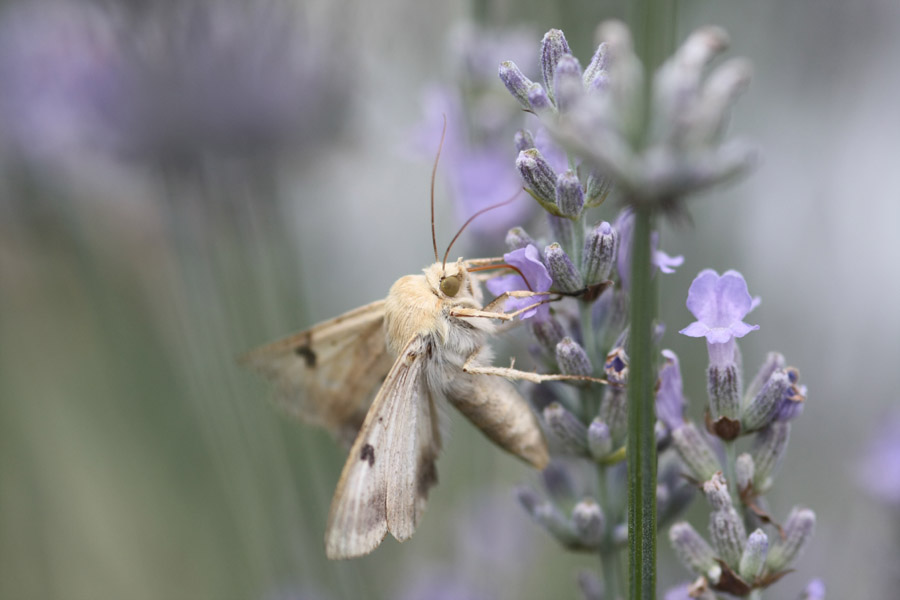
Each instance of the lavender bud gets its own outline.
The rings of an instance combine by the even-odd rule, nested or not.
[[[743,428],[747,431],[754,431],[766,426],[773,418],[782,399],[791,386],[789,375],[782,369],[774,372],[743,411],[741,420]]]
[[[765,563],[769,545],[768,537],[761,529],[757,529],[748,537],[747,542],[740,560],[739,569],[739,573],[743,579],[749,582],[753,582],[761,573]]]
[[[711,512],[709,525],[710,535],[718,556],[733,569],[737,570],[746,542],[746,534],[743,522],[734,507],[726,510],[719,510]]]
[[[554,287],[564,292],[576,292],[584,288],[584,284],[580,274],[569,257],[558,243],[553,243],[545,248],[544,258],[550,275],[553,280]]]
[[[529,245],[535,245],[537,248],[537,244],[523,228],[518,226],[510,229],[507,234],[505,241],[510,250],[513,251],[526,247]]]
[[[585,70],[583,76],[583,83],[585,87],[589,87],[597,76],[602,72],[606,70],[608,60],[607,47],[606,43],[601,43],[597,48],[588,66]]]
[[[719,462],[712,448],[709,443],[692,422],[687,422],[672,432],[673,440],[678,454],[697,479],[705,481],[712,477],[721,467]]]
[[[503,61],[499,67],[499,76],[509,91],[527,111],[532,108],[528,96],[529,89],[534,83],[525,76],[514,62],[510,61]]]
[[[578,585],[584,600],[604,600],[604,595],[602,583],[596,575],[592,571],[583,570],[578,573]]]
[[[541,499],[535,490],[529,487],[521,486],[516,489],[515,492],[520,505],[524,508],[529,515],[533,516],[537,507],[541,502]]]
[[[579,60],[570,54],[561,55],[554,74],[553,91],[556,104],[561,113],[572,108],[584,94],[584,86],[582,82],[582,72]]]
[[[570,169],[557,177],[556,188],[556,204],[562,216],[574,218],[580,217],[584,204],[584,192],[580,181],[574,171]]]
[[[571,545],[576,542],[577,538],[570,520],[563,515],[556,506],[550,503],[544,503],[535,510],[534,518],[539,523],[561,542],[567,546]]]
[[[607,386],[604,392],[599,411],[598,417],[608,426],[614,445],[624,438],[627,427],[627,393],[624,387],[616,386]]]
[[[746,390],[744,404],[749,405],[752,399],[756,397],[770,378],[776,371],[785,367],[785,360],[783,355],[777,352],[770,352],[763,363]]]
[[[733,420],[738,420],[740,412],[740,377],[737,365],[733,362],[726,365],[719,365],[711,364],[708,369],[708,390],[710,405],[710,411],[713,422],[723,417]]]
[[[776,421],[785,422],[793,419],[801,414],[805,405],[806,395],[807,390],[805,386],[796,384],[799,379],[799,372],[793,368],[787,368],[785,370],[792,385],[785,393],[779,402],[774,417]]]
[[[742,453],[737,458],[735,462],[735,474],[738,492],[742,492],[753,485],[755,466],[752,456],[747,453]]]
[[[587,428],[578,418],[559,403],[553,402],[543,410],[543,415],[549,429],[570,454],[585,454],[587,450]]]
[[[565,54],[571,54],[570,49],[568,44],[562,31],[557,29],[551,29],[543,36],[541,51],[541,67],[544,84],[547,89],[551,91],[556,69],[561,57]],[[550,94],[551,101],[553,99],[552,90]]]
[[[604,516],[601,508],[593,499],[587,499],[581,501],[574,506],[572,513],[572,522],[576,533],[582,545],[587,548],[594,548],[598,546],[602,540],[604,525]]]
[[[612,188],[612,180],[600,174],[595,170],[590,173],[586,182],[585,188],[586,192],[586,202],[585,206],[588,208],[598,206],[604,202]]]
[[[585,283],[589,286],[608,279],[615,261],[618,239],[618,235],[609,223],[604,221],[590,230],[586,236],[582,258],[582,270],[585,279]]]
[[[557,352],[557,345],[562,341],[565,336],[565,332],[561,324],[552,316],[546,319],[540,320],[530,319],[531,332],[533,336],[539,343],[543,349],[552,355]]]
[[[570,375],[590,376],[593,372],[593,368],[586,352],[579,344],[569,337],[565,337],[557,344],[555,352],[558,365],[563,374]]]
[[[770,571],[777,572],[788,567],[794,560],[798,558],[812,537],[815,526],[815,515],[812,510],[803,508],[795,507],[791,512],[784,526],[784,538],[776,541],[770,551],[766,560],[766,565]]]
[[[704,538],[688,523],[683,521],[674,524],[669,531],[669,538],[675,552],[679,559],[685,567],[701,575],[707,575],[712,571],[716,573],[717,580],[719,567],[717,563],[714,550]]]
[[[575,225],[572,220],[564,217],[559,217],[552,215],[548,215],[548,220],[554,241],[564,248],[572,248],[574,243],[574,229]]]
[[[556,174],[551,166],[543,157],[537,149],[533,148],[520,152],[516,161],[516,167],[527,188],[542,201],[549,203],[555,203]]]
[[[528,130],[523,129],[516,132],[514,139],[516,150],[520,152],[529,149],[535,148],[535,142],[532,133]]]
[[[556,502],[562,504],[571,505],[577,494],[576,490],[577,486],[571,472],[562,462],[556,461],[551,461],[549,465],[541,472],[541,478],[545,488],[552,499]]]
[[[771,424],[756,435],[751,448],[751,454],[755,465],[754,484],[755,490],[760,493],[765,493],[771,485],[774,472],[780,464],[786,450],[789,439],[790,429],[790,424],[776,422]]]
[[[609,428],[598,416],[591,423],[587,430],[587,443],[591,454],[595,459],[599,460],[604,458],[611,453],[613,448],[612,439]]]
[[[624,347],[621,345],[623,340],[618,340],[612,351],[607,356],[604,365],[604,370],[608,380],[612,383],[624,385],[627,381],[628,377],[628,369],[629,359]]]
[[[732,501],[727,487],[727,483],[721,472],[716,472],[710,479],[703,484],[703,491],[708,501],[715,511],[721,511],[733,509]]]
[[[531,85],[528,91],[528,100],[534,112],[539,115],[554,110],[553,104],[544,87],[536,83]]]

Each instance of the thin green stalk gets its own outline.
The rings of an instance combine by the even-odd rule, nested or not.
[[[605,593],[604,598],[615,599],[619,597],[619,551],[614,544],[612,538],[611,528],[608,529],[603,546],[600,552],[601,566]],[[611,507],[608,485],[608,468],[603,465],[599,465],[598,470],[599,501],[601,506],[607,513],[607,518],[611,519]]]
[[[638,204],[635,208],[635,219],[631,260],[631,286],[628,403],[628,427],[627,454],[628,476],[629,598],[634,599],[651,600],[656,597],[656,442],[654,432],[654,388],[656,379],[653,367],[652,325],[656,304],[651,280],[650,243],[652,224],[652,210]]]
[[[733,502],[738,505],[738,494],[735,470],[736,460],[736,443],[733,441],[724,441],[725,455],[725,474],[728,490]]]

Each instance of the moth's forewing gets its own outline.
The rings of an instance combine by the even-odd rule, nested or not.
[[[445,392],[449,401],[493,442],[539,469],[544,469],[549,461],[549,451],[538,421],[528,404],[510,382],[500,377],[481,374],[460,373],[451,382]]]
[[[383,329],[385,300],[380,300],[321,323],[308,330],[251,351],[240,358],[240,362],[271,380],[275,387],[274,398],[276,403],[289,413],[307,422],[324,427],[348,442],[354,438],[366,414],[369,402],[375,389],[383,380],[393,361],[386,348]]]
[[[388,532],[401,541],[411,537],[424,508],[429,488],[436,482],[435,461],[440,445],[432,399],[428,391],[424,374],[426,367],[429,339],[418,335],[410,341],[398,357],[376,397],[348,456],[333,498],[325,535],[326,555],[333,559],[351,558],[367,554],[376,548]]]

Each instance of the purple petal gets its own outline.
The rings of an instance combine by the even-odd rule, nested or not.
[[[532,291],[548,291],[552,283],[552,279],[540,258],[540,253],[534,245],[529,245],[524,248],[513,251],[504,255],[504,259],[507,263],[517,267],[528,280]],[[517,274],[503,276],[491,279],[486,282],[489,291],[497,296],[508,291],[517,291],[529,289],[522,277]],[[536,303],[541,298],[508,298],[503,308],[507,311],[513,311],[521,309]],[[522,319],[537,316],[540,320],[549,317],[549,307],[546,303],[534,309],[529,310],[521,315]]]
[[[715,287],[719,277],[715,270],[707,269],[700,272],[693,281],[689,289],[688,297],[686,303],[687,307],[697,320],[706,324],[712,326],[715,321],[716,312],[715,299]]]
[[[683,383],[677,356],[670,350],[663,350],[662,353],[666,361],[659,374],[659,384],[656,399],[657,418],[669,429],[674,430],[684,423],[683,414],[684,410]]]
[[[752,331],[759,329],[759,325],[751,325],[747,324],[742,321],[737,321],[739,322],[734,323],[728,328],[731,333],[734,337],[739,338],[743,337]]]
[[[690,337],[704,337],[708,335],[710,331],[708,327],[699,321],[695,321],[680,331],[680,333]]]
[[[720,326],[725,326],[736,321],[740,321],[751,310],[752,300],[746,282],[740,273],[730,270],[721,276],[718,281],[716,287],[717,313],[717,321]]]
[[[670,274],[675,272],[674,268],[682,265],[684,261],[684,257],[680,255],[673,257],[661,250],[655,250],[653,257],[653,262],[663,273]]]

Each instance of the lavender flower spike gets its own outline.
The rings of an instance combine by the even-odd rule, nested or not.
[[[759,325],[749,325],[742,320],[760,302],[750,296],[746,282],[739,272],[730,270],[720,276],[716,271],[707,268],[695,278],[690,287],[686,305],[697,320],[679,332],[690,337],[706,337],[709,351],[711,365],[725,365],[733,362],[734,352],[734,340],[746,335],[751,331],[758,329]]]
[[[552,280],[540,257],[540,253],[535,246],[530,245],[523,248],[504,254],[505,262],[518,268],[527,279],[532,291],[538,292],[549,291]],[[497,277],[489,280],[485,283],[489,291],[496,296],[508,291],[520,291],[529,289],[519,274]],[[536,303],[540,297],[507,299],[504,308],[508,311],[513,311],[521,309]],[[549,319],[549,307],[546,303],[523,313],[520,318],[525,319],[533,317],[539,320]]]
[[[499,76],[509,91],[519,102],[524,109],[529,110],[532,108],[528,98],[528,92],[533,82],[525,76],[514,62],[510,61],[503,61],[499,67]]]

